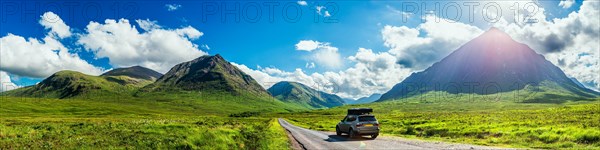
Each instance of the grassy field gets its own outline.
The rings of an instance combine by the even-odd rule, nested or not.
[[[135,99],[125,99],[100,101],[69,99],[21,98],[6,97],[0,97],[0,149],[41,148],[78,149],[82,148],[103,149],[123,149],[127,148],[144,149],[280,149],[289,149],[287,135],[274,118],[258,117],[247,117],[243,118],[229,117],[230,113],[246,111],[243,107],[237,110],[220,110],[204,111],[195,108],[209,107],[192,103],[184,104],[178,101],[161,102],[155,101],[146,101]]]
[[[571,148],[600,149],[600,101],[566,101],[558,104],[554,103],[545,104],[535,103],[517,103],[509,101],[470,99],[459,95],[454,101],[437,101],[433,103],[431,99],[416,98],[371,104],[346,106],[330,109],[296,113],[271,114],[277,116],[282,116],[297,125],[316,130],[329,131],[335,131],[335,125],[344,117],[347,108],[362,107],[370,107],[374,109],[374,113],[380,121],[383,135],[388,135],[421,139],[504,147],[525,148],[542,148],[546,149]]]
[[[265,103],[237,97],[218,97],[219,93],[199,95],[193,93],[163,96],[157,95],[147,95],[149,99],[126,97],[96,100],[0,97],[0,149],[27,148],[56,148],[65,149],[88,148],[114,148],[119,149],[132,148],[155,149],[289,149],[289,145],[285,132],[278,124],[276,118],[285,118],[294,124],[315,130],[334,131],[336,123],[344,117],[347,108],[360,107],[374,107],[374,113],[382,124],[382,134],[402,137],[504,147],[531,148],[571,148],[600,149],[600,100],[566,101],[558,103],[526,103],[468,95],[456,95],[442,100],[434,98],[436,94],[402,100],[362,105],[352,105],[323,110],[305,111],[293,106],[285,107],[277,107],[280,102]]]

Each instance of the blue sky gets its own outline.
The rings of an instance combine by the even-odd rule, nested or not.
[[[462,15],[456,24],[472,26],[479,29],[474,34],[498,25],[485,21],[481,14],[482,7],[495,1],[478,1],[472,23],[466,15],[469,11],[462,1],[454,2],[460,6],[459,11],[453,10],[452,1],[428,1],[424,3],[407,1],[280,1],[273,2],[263,1],[224,1],[210,2],[166,1],[153,0],[148,2],[138,1],[90,1],[86,2],[70,1],[2,1],[2,20],[0,35],[4,37],[11,34],[26,38],[35,38],[41,41],[51,30],[40,24],[40,16],[47,12],[55,13],[68,27],[73,36],[56,39],[66,47],[71,54],[75,54],[88,63],[103,70],[114,68],[127,63],[119,63],[111,62],[111,56],[98,56],[99,50],[92,50],[78,42],[81,36],[88,34],[86,27],[93,21],[104,25],[105,19],[125,19],[141,33],[145,32],[136,21],[137,19],[152,21],[162,29],[171,30],[192,27],[203,34],[197,38],[182,38],[196,45],[198,50],[213,55],[219,53],[234,64],[246,66],[248,71],[258,71],[253,76],[259,76],[259,71],[268,75],[262,82],[268,82],[266,78],[287,79],[317,83],[336,77],[323,77],[329,72],[340,75],[357,66],[360,48],[368,49],[372,54],[389,54],[399,61],[408,56],[393,50],[398,48],[387,44],[383,34],[385,27],[405,27],[419,30],[419,37],[429,38],[428,31],[421,26],[424,22],[425,15],[432,15],[439,18],[451,19],[458,11]],[[567,7],[559,1],[539,1],[536,6],[543,9],[543,21],[551,21],[556,18],[567,18],[570,13],[579,11],[583,1],[576,1]],[[15,85],[24,86],[35,84],[44,78],[27,76],[9,71],[4,67],[2,71],[7,72]],[[362,96],[390,89],[389,85],[380,85],[372,90],[361,90],[357,92],[343,91],[343,96],[350,97]],[[315,56],[325,48],[334,48],[333,53],[340,59],[337,65],[328,65],[331,61],[317,59],[329,59]],[[422,15],[420,11],[408,11],[408,5],[425,6],[428,11],[434,9],[437,2],[443,7],[449,6],[447,10],[440,8],[435,13]],[[305,39],[321,43],[317,50],[298,50],[297,44]],[[422,69],[409,66],[400,66],[406,73],[395,76],[394,81],[401,80],[410,73]],[[299,69],[311,79],[307,80],[286,74],[292,74]],[[592,87],[597,86],[597,75],[586,79]],[[505,18],[512,10],[501,4]],[[273,5],[273,21],[269,20],[269,5]],[[228,12],[236,13],[241,21],[236,21],[234,15],[221,15]],[[290,21],[296,14],[300,9],[299,19]],[[224,10],[234,8],[239,4],[238,10],[228,11]],[[407,17],[406,21],[402,20],[403,14]],[[251,20],[256,16],[261,18],[257,20]],[[318,13],[317,8],[324,6]],[[597,58],[597,52],[592,58]],[[11,49],[2,49],[3,52]],[[520,2],[522,7],[525,2]],[[446,52],[440,52],[441,56]]]

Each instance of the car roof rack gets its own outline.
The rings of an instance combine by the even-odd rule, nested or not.
[[[348,109],[348,115],[360,115],[369,114],[373,112],[373,109],[371,108],[352,108]]]

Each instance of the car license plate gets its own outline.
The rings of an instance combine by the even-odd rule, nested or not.
[[[372,124],[365,124],[366,127],[374,126]]]

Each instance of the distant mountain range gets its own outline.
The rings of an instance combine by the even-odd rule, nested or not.
[[[346,102],[348,104],[362,104],[371,103],[376,101],[383,95],[381,94],[376,93],[374,94],[373,94],[367,97],[363,97],[355,100],[351,99],[347,99]]]
[[[56,98],[107,99],[112,99],[105,96],[132,98],[149,99],[160,101],[179,101],[178,105],[183,105],[189,101],[199,100],[193,103],[206,104],[202,108],[217,108],[248,110],[276,109],[281,110],[293,110],[301,107],[314,109],[335,107],[347,104],[360,104],[401,99],[433,92],[443,92],[451,94],[489,94],[518,91],[522,93],[535,93],[527,97],[523,102],[537,102],[575,100],[593,98],[598,97],[599,93],[586,88],[575,79],[569,78],[562,71],[526,45],[516,42],[507,34],[497,29],[493,28],[465,44],[445,58],[423,71],[412,74],[403,81],[384,94],[376,94],[356,100],[345,100],[336,95],[316,90],[297,82],[279,82],[266,90],[250,76],[228,62],[219,54],[212,56],[203,56],[187,62],[180,63],[172,68],[164,75],[150,69],[138,66],[114,69],[99,76],[92,76],[73,71],[60,71],[45,79],[38,84],[1,93],[0,95]],[[193,109],[197,109],[195,104]]]
[[[378,101],[384,101],[405,98],[434,91],[446,92],[452,94],[466,93],[483,94],[491,94],[521,90],[525,90],[522,92],[536,92],[535,97],[530,97],[525,101],[540,102],[547,100],[571,100],[593,98],[598,96],[599,94],[576,83],[565,75],[563,71],[545,59],[542,55],[538,54],[526,45],[515,41],[507,34],[495,28],[492,28],[481,35],[465,44],[440,61],[421,72],[414,73],[385,93]]]
[[[324,92],[313,89],[303,84],[295,82],[282,81],[275,84],[270,88],[268,90],[272,96],[284,102],[297,104],[305,107],[314,108],[327,108],[344,105],[344,100],[338,96],[333,94],[329,94]]]
[[[39,84],[2,93],[0,95],[34,97],[57,98],[64,99],[68,98],[98,100],[133,99],[162,102],[167,102],[171,105],[176,105],[182,109],[200,109],[213,112],[239,112],[299,110],[306,109],[295,104],[285,103],[274,98],[250,76],[246,74],[225,60],[220,54],[213,56],[202,56],[196,59],[176,65],[164,75],[150,69],[137,66],[126,68],[120,68],[109,71],[99,76],[93,76],[73,71],[61,71],[43,80]]]

